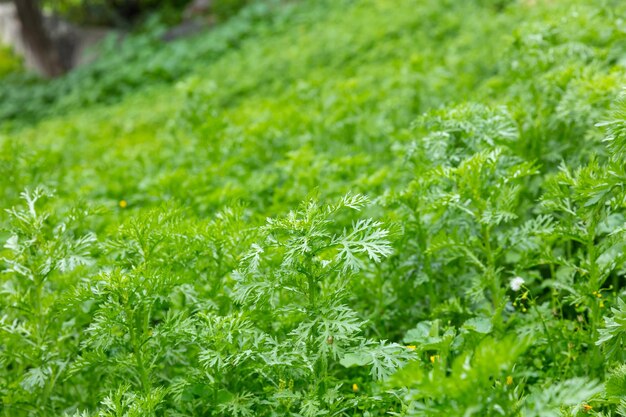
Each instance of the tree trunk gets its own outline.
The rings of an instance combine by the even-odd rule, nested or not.
[[[25,43],[38,63],[45,76],[50,77],[56,77],[61,75],[67,71],[61,61],[58,50],[49,36],[44,25],[44,20],[36,0],[14,0],[18,18],[21,24],[21,30],[23,39]]]

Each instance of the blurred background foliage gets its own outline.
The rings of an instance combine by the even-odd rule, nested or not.
[[[127,94],[145,86],[153,86],[159,83],[170,83],[204,66],[229,50],[234,48],[265,25],[270,25],[283,0],[255,1],[239,14],[236,14],[249,0],[213,0],[209,9],[202,9],[197,18],[202,19],[217,15],[218,21],[233,18],[232,24],[215,27],[213,36],[193,36],[197,30],[178,42],[167,42],[163,39],[169,28],[180,21],[186,1],[158,2],[139,2],[141,11],[131,26],[132,30],[125,34],[122,42],[118,31],[112,31],[97,48],[99,59],[89,65],[76,68],[64,77],[52,80],[43,80],[29,72],[9,70],[9,68],[19,68],[18,61],[6,46],[2,50],[2,59],[9,75],[0,85],[0,120],[9,121],[3,127],[35,121],[43,117],[94,103],[110,103],[118,101]],[[90,8],[107,7],[114,9],[108,3],[72,1],[56,3],[50,2],[52,10],[59,10],[62,15],[72,16],[72,10],[87,12]],[[89,17],[76,17],[78,21],[89,22]],[[216,21],[205,21],[205,30]],[[106,24],[116,24],[111,20]]]
[[[0,45],[0,78],[6,77],[11,74],[19,73],[23,68],[23,64],[21,59],[15,53],[10,47]]]
[[[43,0],[42,5],[45,10],[59,15],[75,23],[83,25],[116,26],[127,28],[151,15],[157,14],[162,21],[167,24],[173,24],[179,21],[186,6],[193,2],[192,0]],[[204,2],[213,14],[221,20],[228,19],[251,0],[208,0]]]

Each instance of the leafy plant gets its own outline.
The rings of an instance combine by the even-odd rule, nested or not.
[[[13,73],[2,85],[0,152],[0,242],[0,416],[262,416],[626,416],[624,384],[626,111],[620,96],[624,75],[623,1],[516,1],[324,0],[292,3],[254,2],[212,31],[164,46],[151,30],[108,45],[101,61],[48,84]]]

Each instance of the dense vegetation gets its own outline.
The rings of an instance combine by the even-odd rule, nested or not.
[[[281,2],[276,0],[256,3],[246,9],[227,24],[217,27],[210,36],[203,35],[177,42],[164,43],[162,37],[167,29],[159,17],[155,16],[137,28],[133,36],[121,43],[118,36],[108,36],[99,49],[102,58],[91,65],[79,67],[65,77],[49,81],[42,80],[27,73],[13,73],[0,84],[0,121],[9,121],[13,124],[31,123],[53,115],[59,115],[75,109],[96,104],[119,102],[122,98],[134,92],[160,84],[169,84],[219,59],[222,55],[239,47],[242,42],[250,37],[259,35],[270,22],[270,18],[276,11]],[[0,75],[11,62],[4,52],[0,57]]]
[[[0,46],[0,77],[4,78],[16,73],[20,72],[22,69],[22,64],[21,60],[10,48],[6,47]]]
[[[626,104],[619,98],[626,74],[626,6],[620,1],[542,0],[321,0],[283,5],[256,4],[214,31],[164,47],[141,36],[97,63],[50,83],[3,85],[0,179],[2,196],[0,268],[0,416],[529,416],[626,416],[626,298],[624,293],[626,229]]]

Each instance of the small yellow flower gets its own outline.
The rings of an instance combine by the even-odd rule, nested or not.
[[[587,404],[583,404],[583,406],[582,407],[584,412],[587,413],[591,411],[593,407]]]
[[[511,385],[513,384],[513,380],[512,375],[511,377],[510,375],[506,377],[506,383],[507,385]]]
[[[413,351],[416,350],[416,346],[414,345],[409,345],[407,346],[406,347],[406,348]]]
[[[435,363],[439,358],[439,355],[431,355],[430,358],[429,357],[431,363]]]
[[[127,201],[125,200],[121,200],[119,203],[119,207],[123,209],[127,207],[128,205]]]
[[[359,391],[359,388],[357,384],[355,382],[352,386],[353,393],[354,391],[355,393]]]

